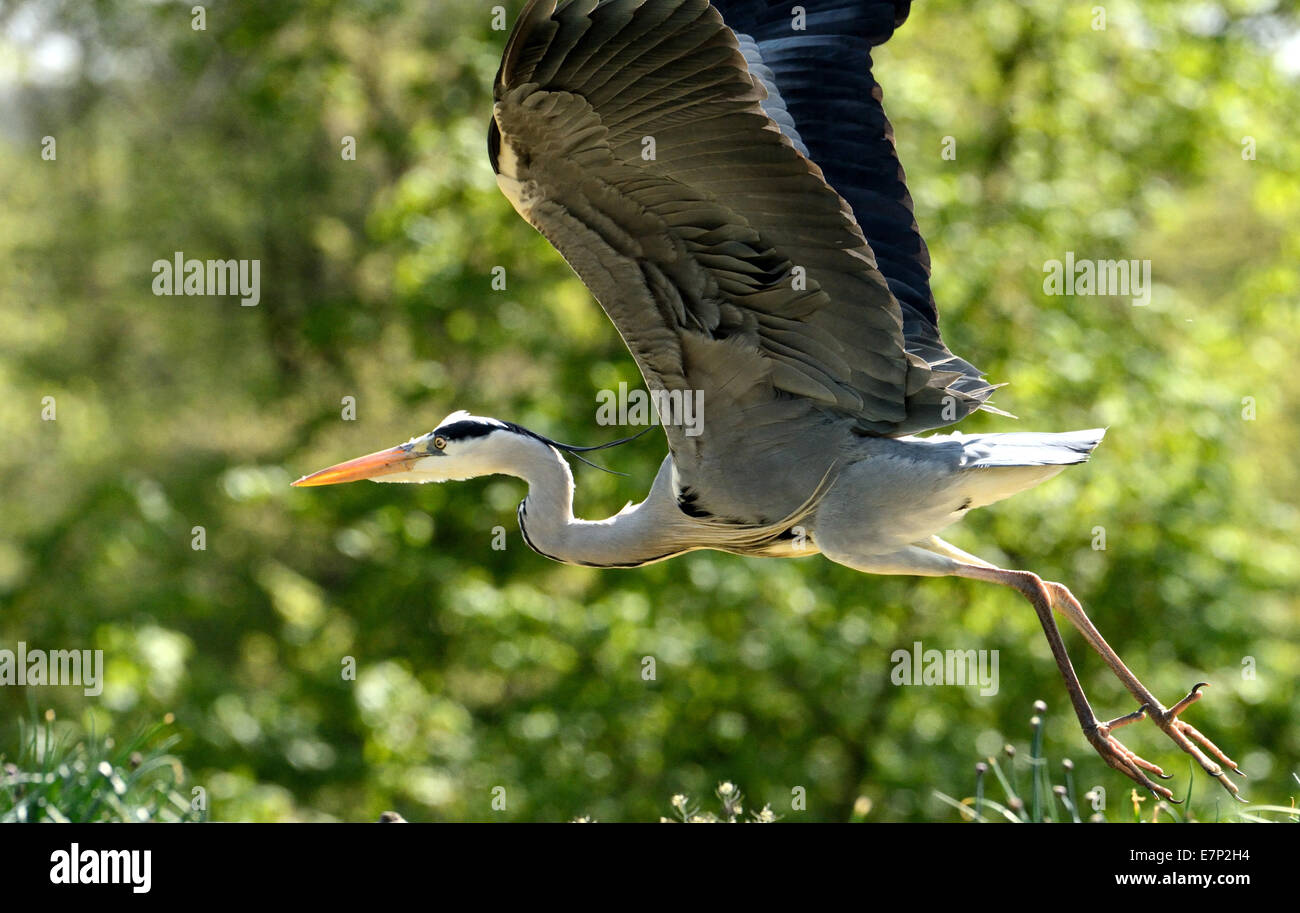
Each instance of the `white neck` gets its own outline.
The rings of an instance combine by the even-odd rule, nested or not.
[[[529,486],[529,494],[521,504],[518,513],[521,530],[528,544],[541,554],[563,563],[607,567],[632,567],[666,558],[685,551],[679,529],[685,522],[671,495],[670,464],[666,459],[646,500],[600,522],[584,520],[573,516],[574,479],[567,461],[552,447],[536,439],[512,434],[500,453],[496,471],[523,479]]]

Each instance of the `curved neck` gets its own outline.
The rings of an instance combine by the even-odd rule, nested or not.
[[[519,506],[518,515],[521,531],[527,544],[540,554],[564,563],[604,567],[633,567],[670,557],[685,550],[679,542],[673,545],[673,517],[662,517],[658,506],[662,498],[661,479],[667,475],[662,468],[647,499],[640,504],[627,506],[620,513],[601,521],[582,520],[573,515],[574,480],[568,463],[555,449],[538,440],[519,435],[501,455],[499,471],[522,479],[528,483],[530,493]]]

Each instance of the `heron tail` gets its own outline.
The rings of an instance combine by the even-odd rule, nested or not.
[[[1015,432],[964,436],[963,443],[966,456],[966,468],[1053,466],[1062,466],[1085,462],[1104,437],[1106,429],[1092,429],[1081,431],[1054,433]]]
[[[1005,433],[962,436],[966,461],[962,475],[963,483],[962,490],[969,499],[968,507],[977,508],[990,504],[1040,484],[1057,475],[1070,465],[1086,462],[1105,434],[1105,428],[1062,433]]]

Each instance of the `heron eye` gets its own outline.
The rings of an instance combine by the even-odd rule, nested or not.
[[[434,438],[433,443],[434,447],[439,450],[443,450],[447,447],[447,442],[445,438],[439,436]]]

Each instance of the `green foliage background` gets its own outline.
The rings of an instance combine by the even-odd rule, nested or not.
[[[413,820],[655,820],[675,792],[706,796],[725,778],[790,820],[847,820],[858,795],[873,799],[872,820],[956,820],[931,793],[970,794],[973,761],[1026,734],[1033,699],[1048,699],[1048,751],[1075,758],[1077,783],[1126,796],[1128,783],[1091,754],[1078,731],[1033,613],[1015,593],[966,581],[868,578],[817,558],[783,562],[700,554],[640,570],[603,572],[552,565],[523,546],[513,519],[523,484],[503,477],[445,486],[287,487],[299,474],[424,433],[455,408],[503,417],[577,444],[616,436],[594,422],[597,390],[641,381],[617,335],[575,276],[497,192],[485,153],[490,84],[506,34],[491,28],[491,4],[458,0],[229,0],[207,4],[206,31],[191,29],[191,3],[49,0],[0,4],[0,390],[0,647],[103,648],[109,677],[102,699],[87,701],[76,688],[41,688],[38,704],[125,730],[174,711],[183,740],[176,752],[209,793],[213,820],[371,819],[391,807]],[[930,0],[875,58],[931,253],[948,344],[1008,386],[996,401],[1021,421],[977,415],[962,430],[1110,428],[1092,464],[967,520],[950,538],[987,559],[1068,582],[1130,665],[1168,702],[1202,678],[1215,685],[1188,718],[1246,763],[1252,799],[1285,803],[1300,753],[1295,673],[1300,661],[1297,355],[1300,242],[1300,86],[1273,59],[1278,40],[1300,28],[1295,2],[1110,2],[1105,31],[1094,30],[1092,5],[1038,0]],[[1044,296],[1042,264],[1071,250],[1082,258],[1151,258],[1156,286],[1152,302]],[[889,654],[918,640],[929,647],[1001,650],[1001,692],[892,686]],[[178,249],[188,257],[261,259],[263,299],[153,297],[151,264]],[[643,496],[665,449],[658,433],[607,455],[626,480],[578,467],[578,513],[602,517]],[[1121,688],[1071,632],[1070,647],[1099,713],[1133,710]],[[1185,759],[1149,724],[1124,731],[1129,745],[1185,777]],[[24,690],[0,688],[0,746],[15,746]],[[75,66],[56,75],[41,69],[51,33],[75,41]],[[788,812],[794,787],[807,788],[807,811]],[[495,265],[508,268],[508,291],[490,291]],[[340,420],[342,397],[357,397],[357,421]],[[657,657],[657,681],[641,680],[641,657]],[[507,787],[508,809],[491,811],[492,787]],[[357,681],[341,680],[341,657],[356,657]],[[45,135],[57,138],[57,161],[39,157]],[[507,550],[489,547],[495,526],[508,528]],[[55,397],[58,421],[40,420],[45,396]],[[191,549],[192,527],[206,528],[207,550]],[[357,138],[356,162],[339,155],[347,135]]]

